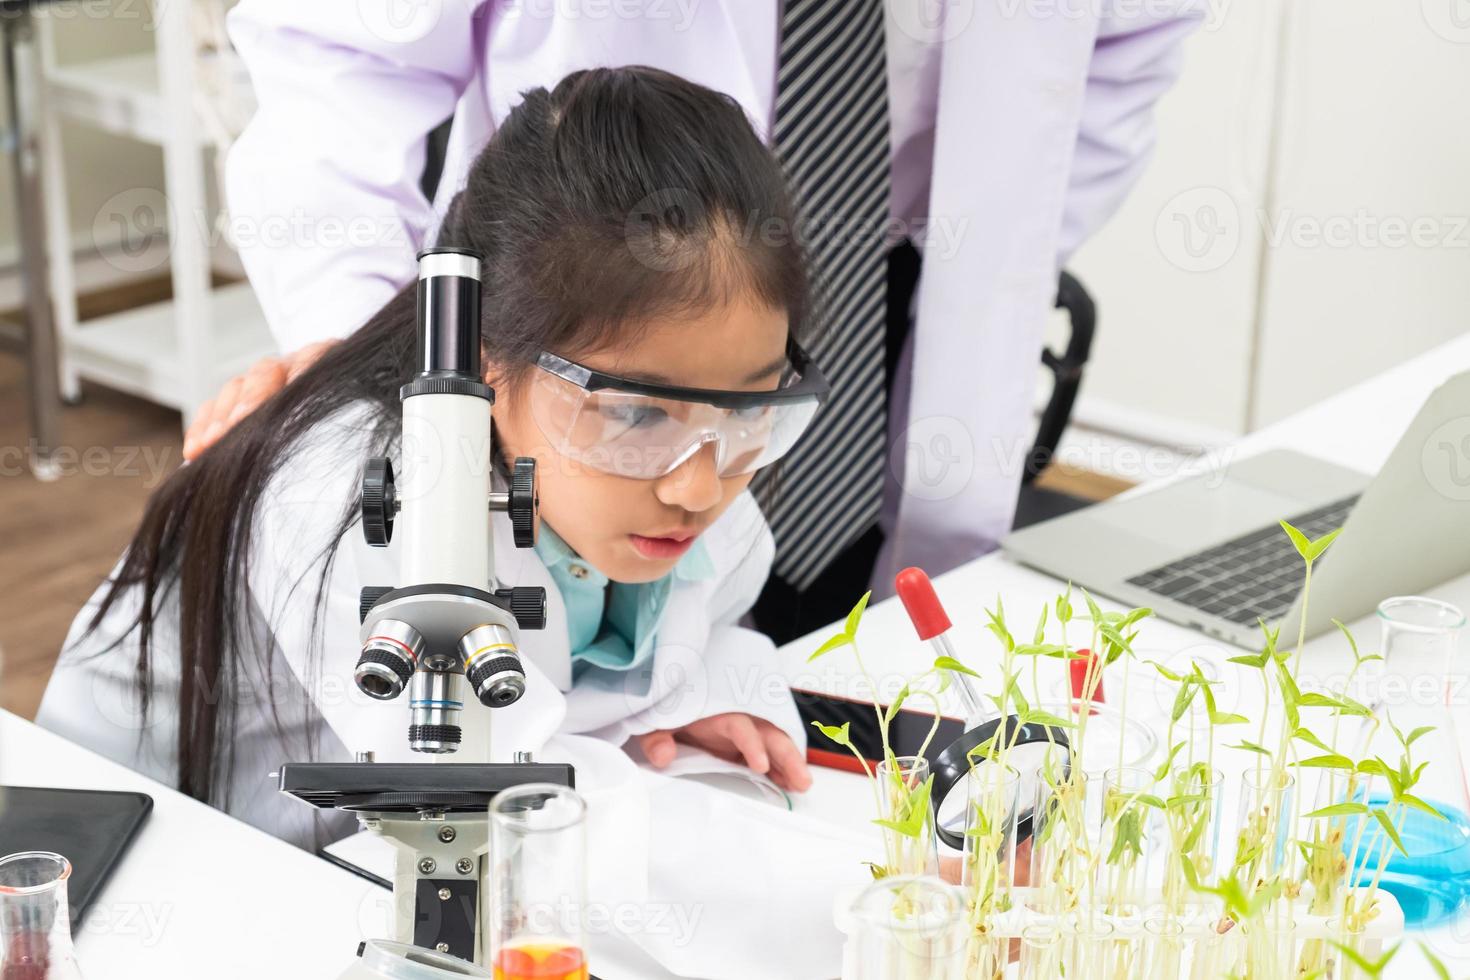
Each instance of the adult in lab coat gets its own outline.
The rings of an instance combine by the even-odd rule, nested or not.
[[[889,205],[896,237],[912,239],[923,257],[911,331],[905,327],[888,398],[888,455],[879,528],[830,564],[821,588],[802,586],[810,610],[783,634],[794,635],[843,613],[869,577],[878,596],[888,594],[894,571],[913,563],[937,573],[990,550],[1010,526],[1029,432],[1035,369],[1059,268],[1079,243],[1112,213],[1144,166],[1153,138],[1152,107],[1178,73],[1181,42],[1203,12],[1200,0],[1123,3],[1110,0],[885,1],[891,179]],[[413,274],[413,258],[468,164],[523,90],[588,66],[643,63],[668,70],[734,96],[763,134],[772,129],[781,4],[751,0],[634,0],[614,4],[521,0],[243,0],[230,15],[231,35],[250,69],[261,107],[230,158],[228,195],[236,226],[278,224],[290,234],[252,234],[242,240],[241,255],[283,352],[344,336],[374,312]],[[277,366],[265,366],[207,407],[190,443],[202,444],[286,373]],[[441,187],[432,202],[419,191],[427,132],[453,116]]]
[[[757,505],[747,490],[701,537],[715,574],[707,578],[674,579],[648,671],[587,673],[573,686],[566,610],[553,579],[535,550],[515,548],[507,515],[493,515],[494,568],[504,582],[547,589],[548,628],[519,634],[527,687],[519,702],[491,713],[471,700],[462,715],[463,742],[454,762],[510,762],[517,751],[575,766],[577,788],[588,799],[590,961],[620,976],[650,976],[658,967],[681,976],[745,980],[753,977],[816,980],[833,976],[841,957],[831,907],[838,890],[871,879],[861,862],[879,857],[878,837],[642,767],[620,747],[628,738],[733,710],[766,718],[804,747],[805,735],[785,685],[768,683],[784,674],[771,640],[736,623],[766,579],[775,546]],[[347,814],[323,813],[279,794],[266,775],[287,760],[351,761],[355,752],[372,750],[380,762],[425,761],[407,748],[407,703],[369,700],[353,685],[360,585],[395,580],[400,566],[401,535],[387,549],[369,548],[355,524],[337,542],[320,622],[315,620],[318,562],[356,491],[362,459],[371,454],[369,417],[356,408],[317,425],[267,487],[258,509],[249,581],[249,643],[269,655],[247,663],[235,686],[236,736],[227,811],[269,832],[308,847],[356,829]],[[168,784],[176,777],[178,667],[176,590],[155,617],[165,630],[154,635],[152,710],[144,724],[135,705],[136,601],[116,604],[93,635],[81,637],[102,591],[78,617],[38,713],[38,724]],[[326,638],[320,651],[300,642],[311,635]]]

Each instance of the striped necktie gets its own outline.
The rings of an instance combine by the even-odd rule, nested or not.
[[[889,216],[889,134],[883,0],[785,0],[781,26],[773,144],[793,187],[814,284],[819,337],[811,353],[831,381],[832,394],[808,432],[780,468],[778,499],[769,518],[778,547],[773,571],[797,590],[804,590],[840,552],[876,523],[882,503],[886,438],[885,344],[887,263],[883,231]]]

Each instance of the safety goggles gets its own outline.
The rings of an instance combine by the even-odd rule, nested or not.
[[[545,351],[538,356],[538,371],[531,388],[531,409],[544,435],[559,453],[603,472],[631,478],[655,479],[669,474],[708,444],[713,444],[718,475],[731,478],[753,472],[785,456],[806,429],[830,390],[825,377],[793,339],[787,346],[788,365],[777,389],[753,392],[688,388],[634,380],[597,371]]]

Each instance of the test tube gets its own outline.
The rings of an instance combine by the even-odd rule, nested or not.
[[[490,806],[490,855],[492,861],[487,929],[495,980],[588,980],[583,914],[586,901],[586,804],[582,797],[569,787],[531,782],[499,793]]]

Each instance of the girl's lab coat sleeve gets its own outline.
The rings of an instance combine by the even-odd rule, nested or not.
[[[227,163],[227,198],[235,242],[278,345],[287,352],[311,342],[344,337],[374,313],[412,277],[415,251],[432,223],[432,210],[418,183],[425,167],[425,134],[449,115],[477,68],[475,49],[477,0],[418,4],[362,3],[351,0],[242,0],[229,14],[229,32],[250,73],[259,108],[233,148]]]

